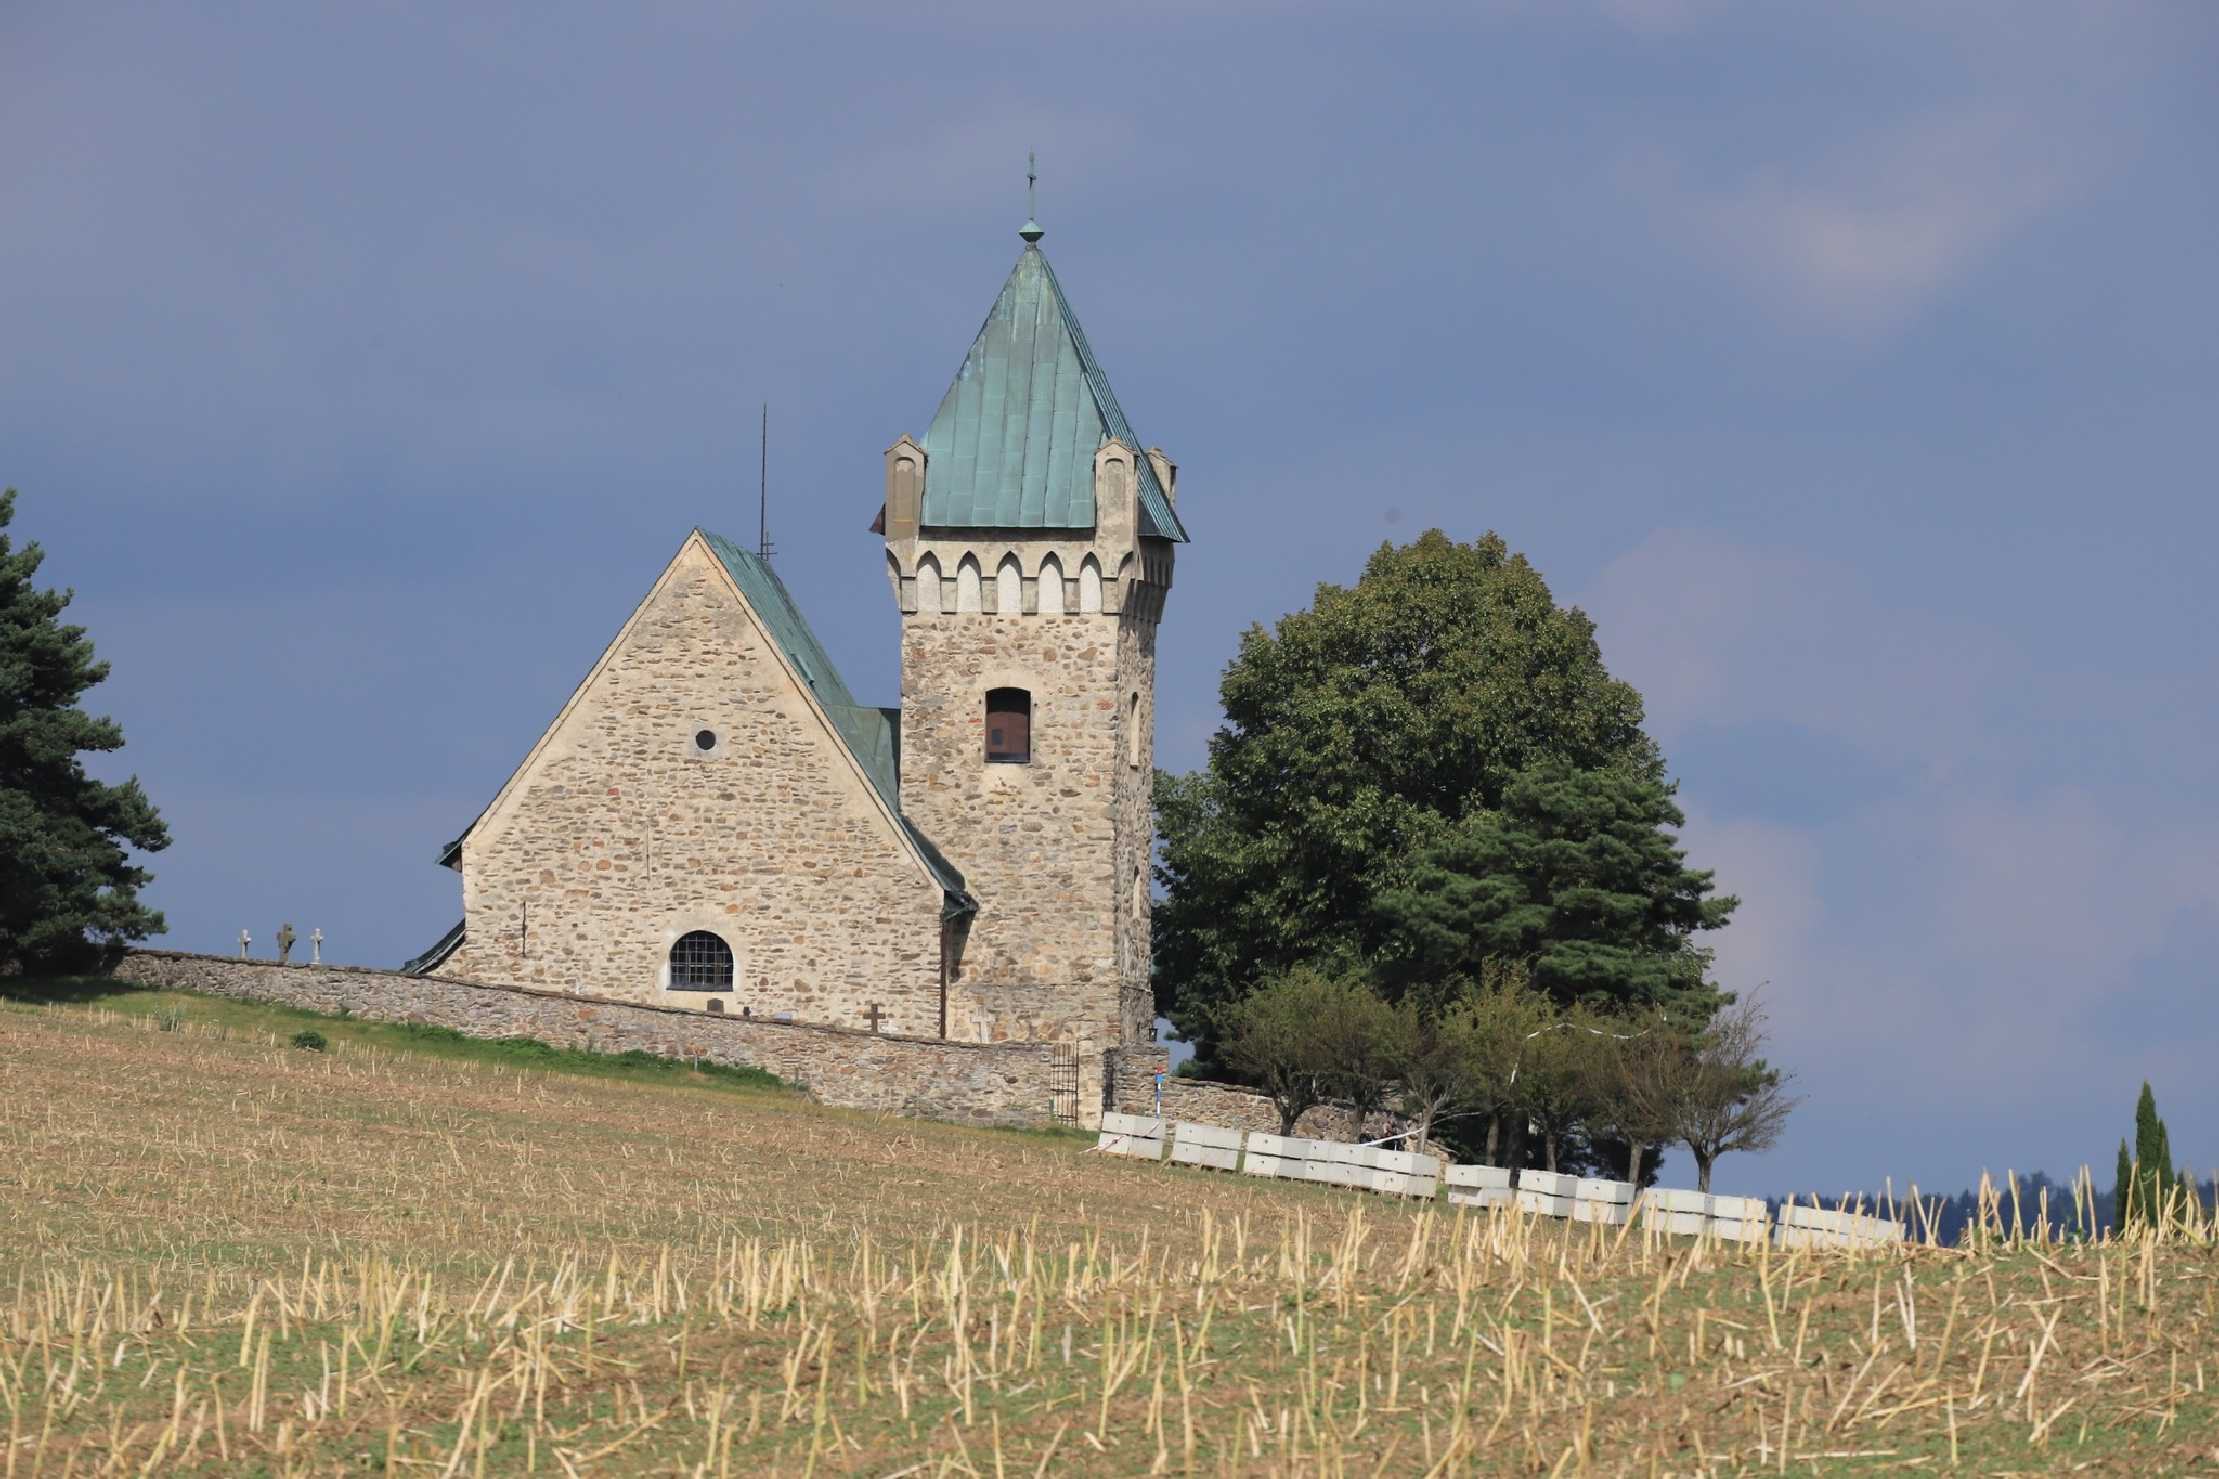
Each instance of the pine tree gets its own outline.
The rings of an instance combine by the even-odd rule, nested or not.
[[[168,845],[168,832],[135,778],[114,786],[87,777],[79,755],[118,750],[124,742],[120,725],[78,708],[80,698],[109,674],[82,628],[59,621],[73,593],[38,589],[32,582],[45,554],[35,542],[14,550],[5,532],[14,514],[15,492],[0,493],[0,971],[50,972],[97,967],[120,953],[125,944],[162,931],[163,920],[136,897],[151,875],[131,863],[127,848],[153,853]]]
[[[1473,812],[1414,858],[1406,885],[1383,890],[1375,908],[1384,934],[1379,969],[1389,982],[1473,979],[1489,959],[1522,961],[1541,990],[1566,1007],[1582,1001],[1605,1010],[1667,1005],[1692,1024],[1706,1021],[1719,1002],[1703,976],[1709,953],[1694,943],[1695,933],[1724,926],[1737,900],[1714,896],[1711,875],[1688,867],[1673,830],[1685,822],[1664,781],[1621,769],[1582,769],[1552,758],[1511,775],[1498,809]]]

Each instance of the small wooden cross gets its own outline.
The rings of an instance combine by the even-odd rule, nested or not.
[[[883,1016],[878,1003],[872,1001],[864,1014],[869,1019],[871,1031],[876,1035],[879,1031]]]

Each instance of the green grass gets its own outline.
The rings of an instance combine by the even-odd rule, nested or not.
[[[412,1023],[392,1023],[185,992],[146,988],[106,978],[0,978],[0,1000],[32,1005],[72,1004],[95,1005],[126,1015],[153,1017],[167,1031],[187,1022],[244,1033],[268,1033],[295,1043],[308,1032],[319,1034],[329,1048],[343,1051],[349,1046],[411,1053],[428,1058],[607,1079],[694,1083],[755,1092],[791,1092],[783,1080],[766,1070],[669,1059],[635,1049],[612,1055],[554,1046],[529,1038],[480,1039],[444,1027]]]

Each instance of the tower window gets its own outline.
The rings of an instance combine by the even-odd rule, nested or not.
[[[731,991],[734,983],[734,958],[728,943],[710,931],[692,931],[681,936],[671,947],[669,958],[669,989],[675,991]]]
[[[714,750],[718,742],[718,738],[714,731],[707,729],[702,729],[697,731],[694,737],[694,742],[697,749],[704,752]]]
[[[1140,695],[1135,691],[1128,696],[1127,718],[1128,760],[1131,767],[1137,769],[1141,763],[1143,746],[1140,724]]]
[[[990,763],[1030,763],[1031,696],[1028,691],[1018,688],[998,688],[987,692],[985,707],[985,760]]]

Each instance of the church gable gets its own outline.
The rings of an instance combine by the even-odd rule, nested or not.
[[[869,750],[893,741],[883,713],[857,705],[769,568],[696,531],[462,844],[466,937],[442,973],[547,984],[563,989],[860,1027],[873,1006],[889,1030],[937,1035],[941,913],[962,885],[907,829]],[[703,982],[688,950],[730,973],[729,995],[689,989]]]

